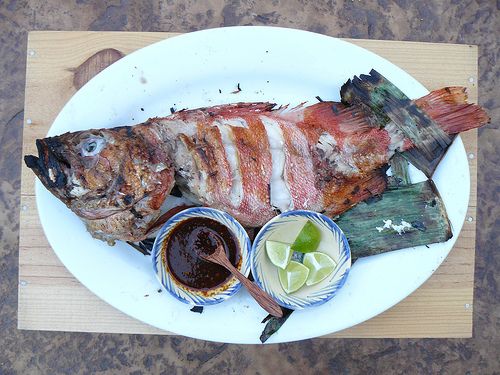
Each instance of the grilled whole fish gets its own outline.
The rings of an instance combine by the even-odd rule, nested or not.
[[[163,204],[175,185],[194,203],[223,210],[231,214],[245,226],[258,227],[282,211],[297,209],[313,210],[332,216],[340,214],[359,202],[386,190],[386,166],[394,153],[412,149],[415,145],[400,128],[406,124],[392,121],[377,125],[360,104],[349,105],[333,102],[321,102],[310,106],[278,107],[271,103],[240,103],[180,111],[167,117],[153,118],[140,125],[80,131],[37,140],[38,156],[25,156],[25,163],[48,189],[83,220],[92,236],[112,243],[116,240],[137,241],[144,239],[158,226]],[[427,117],[449,136],[488,123],[489,118],[479,106],[466,103],[464,88],[452,87],[435,91],[417,100],[403,104]]]

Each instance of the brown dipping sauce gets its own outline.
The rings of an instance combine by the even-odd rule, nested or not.
[[[217,221],[207,218],[200,217],[184,220],[173,229],[163,244],[163,259],[170,273],[176,281],[190,288],[200,290],[207,290],[212,289],[222,284],[232,275],[223,267],[200,258],[200,253],[210,254],[214,252],[217,246],[217,239],[222,245],[229,260],[237,269],[241,256],[237,239],[227,227]]]

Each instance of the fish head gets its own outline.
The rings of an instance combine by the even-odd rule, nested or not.
[[[143,126],[106,129],[95,129],[69,133],[37,140],[38,156],[29,155],[24,158],[26,164],[37,176],[47,189],[62,201],[79,216],[88,219],[101,219],[121,211],[129,209],[141,201],[141,208],[158,209],[174,185],[174,172],[167,152],[163,146],[160,138]]]

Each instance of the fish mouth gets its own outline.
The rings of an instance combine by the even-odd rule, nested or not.
[[[61,189],[67,186],[68,179],[66,172],[71,168],[70,164],[64,155],[64,145],[55,136],[36,140],[36,145],[38,152],[38,157],[33,155],[26,155],[24,159],[26,166],[32,170],[46,187],[52,191]]]

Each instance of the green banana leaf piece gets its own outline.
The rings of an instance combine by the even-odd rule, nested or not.
[[[419,183],[395,187],[391,185],[379,199],[371,199],[360,203],[339,217],[336,222],[344,232],[350,244],[352,259],[378,254],[398,249],[446,241],[452,237],[451,228],[444,205],[432,180],[428,180]]]
[[[375,70],[371,70],[369,75],[355,76],[352,80],[348,80],[341,88],[341,98],[343,103],[350,105],[356,105],[361,108],[370,120],[373,126],[383,127],[390,123],[394,124],[406,137],[412,141],[415,147],[408,151],[404,152],[404,156],[413,164],[423,171],[429,179],[454,138],[445,133],[431,118],[412,101],[396,86]]]

